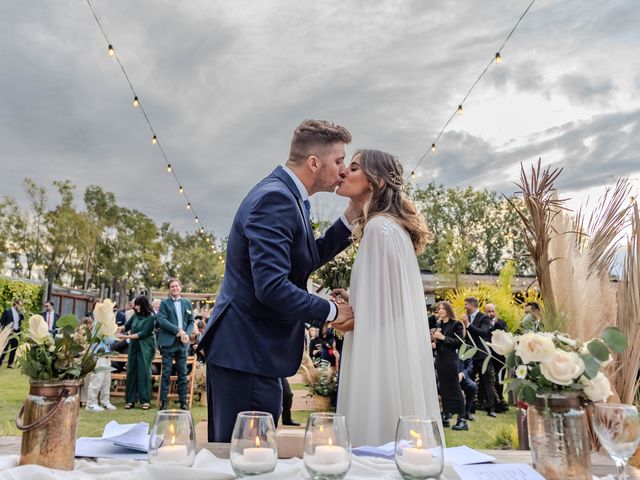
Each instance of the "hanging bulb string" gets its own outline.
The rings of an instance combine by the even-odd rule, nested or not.
[[[178,188],[182,201],[187,201],[187,208],[192,214],[196,223],[200,225],[199,232],[204,234],[207,241],[215,249],[213,242],[213,237],[204,226],[186,191],[182,182],[178,176],[174,165],[169,159],[165,151],[146,111],[144,105],[140,99],[126,70],[119,57],[114,44],[109,37],[105,29],[97,11],[92,4],[90,0],[86,0],[96,22],[108,46],[108,55],[114,57],[133,95],[134,101],[134,106],[141,111],[152,135],[152,144],[157,146],[164,160],[166,168],[172,175]]]
[[[536,0],[532,0],[520,17],[501,45],[497,52],[495,52],[491,59],[482,71],[478,77],[469,89],[458,106],[441,129],[431,147],[425,151],[411,171],[410,176],[405,178],[407,181],[410,177],[415,178],[415,173],[430,152],[435,153],[433,145],[438,145],[438,142],[446,129],[450,123],[457,114],[462,114],[462,107],[472,92],[494,63],[500,63],[502,60],[501,53],[507,43],[523,19],[532,7]]]

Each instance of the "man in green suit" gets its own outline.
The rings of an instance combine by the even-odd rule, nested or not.
[[[168,283],[170,296],[162,301],[157,316],[157,322],[159,326],[158,343],[162,357],[162,373],[160,397],[162,410],[167,408],[167,400],[173,361],[175,359],[178,381],[178,390],[180,409],[187,410],[188,406],[186,398],[187,388],[187,359],[189,343],[189,338],[194,326],[193,308],[190,301],[181,298],[181,282],[175,278],[171,278]]]

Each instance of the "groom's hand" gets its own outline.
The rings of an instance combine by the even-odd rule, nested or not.
[[[335,319],[332,323],[336,326],[348,320],[354,316],[352,306],[346,303],[335,303],[336,307],[338,311],[337,317]]]

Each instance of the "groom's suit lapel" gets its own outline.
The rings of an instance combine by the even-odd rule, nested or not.
[[[279,166],[273,171],[273,175],[283,182],[295,197],[299,213],[302,217],[306,233],[307,241],[309,249],[312,255],[314,265],[319,265],[319,256],[310,220],[307,216],[305,207],[298,188],[288,174]]]

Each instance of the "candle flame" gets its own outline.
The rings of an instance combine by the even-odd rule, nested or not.
[[[169,426],[169,432],[171,435],[171,443],[172,445],[175,444],[176,438],[175,432],[175,428],[173,423],[172,422]]]
[[[413,430],[410,430],[409,432],[412,437],[416,438],[416,447],[418,448],[422,448],[422,442],[421,435]]]
[[[332,446],[333,445],[331,437],[330,439],[329,437],[328,442],[329,446]]]
[[[256,447],[258,447],[259,449],[260,445],[260,440],[258,436],[256,436],[256,442],[255,440]]]

